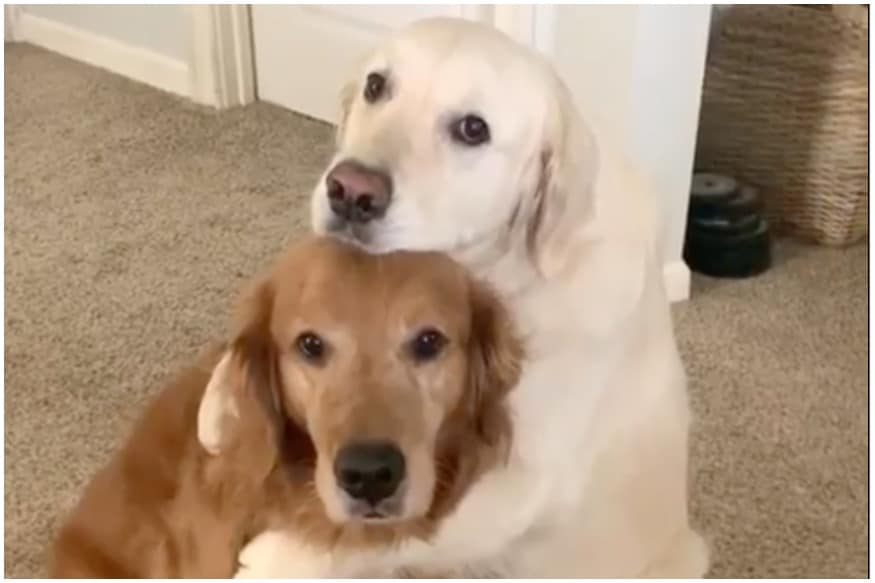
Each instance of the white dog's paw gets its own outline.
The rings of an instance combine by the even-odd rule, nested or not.
[[[643,577],[648,578],[704,578],[709,569],[710,557],[710,550],[706,541],[701,535],[690,529],[686,529],[681,535],[676,538],[662,557],[648,568]]]
[[[257,536],[244,547],[238,557],[239,569],[233,578],[252,579],[295,578],[324,578],[330,576],[331,561],[328,553],[309,547],[288,533],[281,531],[267,531]]]

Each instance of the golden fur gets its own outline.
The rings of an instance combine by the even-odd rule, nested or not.
[[[231,577],[241,547],[257,533],[273,528],[293,529],[309,544],[334,548],[395,544],[408,537],[427,538],[479,475],[504,460],[512,435],[504,398],[517,381],[523,350],[505,311],[489,290],[447,257],[432,252],[371,255],[333,239],[309,238],[292,246],[251,286],[242,303],[232,338],[225,351],[211,351],[201,364],[185,371],[165,388],[143,415],[127,443],[94,478],[55,541],[50,571],[53,577]],[[316,475],[345,441],[373,437],[393,439],[410,459],[406,510],[396,521],[373,523],[329,513],[333,485]],[[228,440],[220,456],[208,456],[197,440],[198,408],[212,370],[225,354],[224,381],[234,407],[219,417]],[[442,330],[448,339],[447,348],[431,363],[412,362],[405,351],[407,339],[424,325]],[[304,329],[318,331],[331,343],[331,355],[317,365],[302,361],[294,340]],[[418,511],[413,501],[416,490],[426,503]],[[418,455],[428,467],[411,462]]]

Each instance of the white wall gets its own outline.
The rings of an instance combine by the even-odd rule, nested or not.
[[[689,6],[625,5],[591,6],[558,6],[552,9],[549,45],[546,49],[596,129],[607,127],[625,136],[629,153],[653,179],[665,197],[661,202],[665,242],[664,253],[667,269],[683,269],[682,251],[709,29],[710,9],[708,5]]]
[[[132,5],[38,5],[22,6],[22,11],[75,28],[119,41],[126,44],[146,49],[177,60],[188,59],[189,25],[185,7],[180,5]]]
[[[15,39],[28,42],[171,92],[188,96],[192,95],[192,79],[190,73],[192,42],[191,7],[180,5],[19,5],[15,7],[16,15],[14,33]]]

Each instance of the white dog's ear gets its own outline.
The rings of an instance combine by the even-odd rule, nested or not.
[[[547,121],[539,163],[539,179],[531,200],[525,203],[528,208],[524,215],[528,218],[525,231],[526,247],[536,266],[545,277],[551,277],[560,272],[573,257],[576,236],[593,215],[593,187],[598,166],[598,154],[594,137],[581,118],[568,90],[560,80],[556,79],[555,101]]]

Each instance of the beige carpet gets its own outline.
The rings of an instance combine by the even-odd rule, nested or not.
[[[331,149],[331,130],[326,126],[264,103],[219,115],[163,93],[31,47],[6,45],[5,176],[6,307],[5,560],[7,576],[27,577],[41,574],[45,545],[59,514],[72,503],[79,488],[123,435],[143,400],[169,371],[223,331],[227,305],[242,279],[263,264],[293,230],[306,228],[307,194]],[[692,450],[692,507],[696,523],[711,535],[714,546],[714,577],[861,577],[867,575],[867,247],[836,251],[783,243],[774,269],[759,278],[740,282],[694,279],[694,300],[676,308],[678,335],[691,375],[696,420]]]

